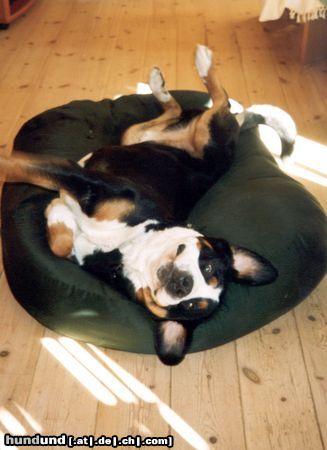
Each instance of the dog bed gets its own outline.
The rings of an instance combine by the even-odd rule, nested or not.
[[[326,223],[324,212],[313,196],[300,184],[283,173],[259,139],[256,127],[242,130],[233,165],[230,170],[201,200],[194,208],[188,220],[199,231],[209,236],[227,238],[231,243],[249,248],[268,258],[279,271],[279,277],[273,284],[260,287],[247,287],[231,283],[219,309],[206,321],[196,328],[190,352],[214,347],[240,337],[268,323],[293,308],[311,292],[326,272],[327,256]],[[2,225],[4,266],[10,287],[17,300],[33,317],[47,327],[67,336],[115,349],[144,353],[155,353],[153,342],[153,321],[144,308],[84,271],[72,262],[54,257],[46,243],[44,209],[55,194],[29,185],[7,185],[4,189],[2,207]],[[112,143],[117,144],[123,130],[131,124],[156,117],[160,112],[160,106],[151,95],[129,95],[116,100],[88,101],[77,101],[46,111],[27,122],[18,133],[14,146],[22,151],[63,157],[78,160],[85,154]],[[204,106],[208,101],[206,93],[176,90],[173,94],[184,108]]]

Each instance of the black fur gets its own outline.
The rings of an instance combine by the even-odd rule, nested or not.
[[[135,294],[132,283],[123,275],[122,256],[121,252],[117,249],[109,252],[97,251],[85,257],[83,262],[82,269],[94,275],[101,280],[108,284],[115,289],[129,297],[135,298]]]
[[[190,210],[216,180],[216,173],[209,169],[205,161],[194,158],[182,150],[153,142],[146,142],[134,145],[119,147],[114,146],[97,151],[86,163],[85,170],[91,176],[98,176],[111,184],[112,179],[118,179],[121,191],[134,195],[136,210],[126,218],[127,223],[133,225],[149,219],[156,219],[162,221],[181,221],[185,220]],[[226,158],[230,159],[231,150],[224,148]],[[223,159],[223,154],[219,154],[219,160]]]

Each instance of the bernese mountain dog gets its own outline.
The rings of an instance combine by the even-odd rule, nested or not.
[[[65,160],[40,160],[15,152],[12,158],[0,158],[0,172],[2,180],[29,183],[59,192],[58,196],[48,206],[45,212],[49,247],[56,256],[73,260],[83,268],[143,304],[155,321],[155,345],[158,356],[166,364],[174,365],[182,360],[190,344],[194,328],[215,311],[229,282],[239,282],[254,286],[270,283],[276,279],[277,271],[269,261],[251,250],[232,245],[225,240],[204,235],[186,224],[187,216],[194,205],[205,193],[230,167],[241,126],[248,120],[271,124],[278,132],[288,153],[294,142],[295,131],[288,132],[282,121],[275,119],[277,109],[253,109],[234,114],[227,94],[219,81],[211,49],[198,44],[195,54],[195,64],[199,75],[207,89],[212,101],[211,108],[184,111],[165,87],[163,75],[157,66],[150,71],[149,84],[155,98],[161,103],[163,113],[155,119],[129,127],[123,134],[121,144],[100,149],[86,156],[79,163]]]

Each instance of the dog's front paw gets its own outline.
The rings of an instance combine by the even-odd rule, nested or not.
[[[195,57],[195,63],[198,73],[202,80],[206,80],[205,79],[208,75],[208,73],[213,61],[213,55],[211,50],[207,47],[203,45],[198,44],[196,48]]]

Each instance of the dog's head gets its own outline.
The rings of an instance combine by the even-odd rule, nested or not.
[[[125,253],[114,252],[88,256],[84,261],[86,269],[111,282],[113,273],[116,280],[115,270],[119,266],[125,284],[127,279],[137,298],[151,313],[155,320],[155,344],[157,353],[162,362],[171,365],[178,364],[184,357],[192,338],[193,329],[216,310],[229,281],[256,286],[271,283],[277,276],[277,272],[270,262],[256,253],[244,248],[231,246],[225,239],[206,238],[193,230],[175,226],[169,230],[154,232],[147,246],[137,246]]]
[[[177,243],[167,243],[167,252],[161,255],[161,262],[153,273],[154,287],[142,293],[144,303],[153,314],[159,319],[156,325],[155,338],[156,350],[159,357],[165,364],[173,365],[177,364],[183,359],[191,341],[194,328],[216,310],[229,281],[255,286],[271,283],[277,276],[277,272],[270,262],[256,253],[244,248],[231,246],[223,239],[214,239],[200,236],[187,238]]]

